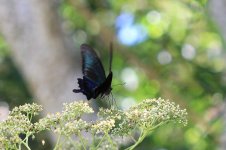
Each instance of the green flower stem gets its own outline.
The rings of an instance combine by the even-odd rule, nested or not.
[[[69,137],[68,138],[75,149],[77,146],[76,144],[75,146],[75,142],[71,139],[73,138]]]
[[[98,148],[103,141],[106,137],[106,133],[102,138],[101,140],[95,148],[95,149],[99,149]]]
[[[31,113],[29,120],[31,121],[33,119],[33,115]]]
[[[27,134],[25,139],[26,145],[28,145],[29,139],[30,134]]]
[[[18,145],[18,150],[21,150],[21,144]],[[8,150],[8,147],[5,149]]]
[[[105,134],[107,135],[107,138],[111,145],[114,146],[114,142],[113,144],[112,139],[109,134]]]
[[[144,129],[148,131],[146,132],[150,134],[153,130],[166,123],[167,122],[162,122],[158,124],[151,128],[146,128]]]
[[[135,142],[137,142],[135,138],[131,135],[130,134],[131,139]]]
[[[31,150],[27,143],[23,141],[22,140],[22,144],[29,150]]]
[[[147,135],[147,132],[142,132],[141,135],[134,145],[131,146],[125,149],[126,150],[132,150],[138,145],[142,142]]]
[[[92,137],[92,140],[91,147],[95,147],[95,136],[93,132],[91,132],[92,134],[91,133]]]
[[[85,145],[84,140],[80,132],[78,132],[78,136],[81,142],[84,149],[85,150],[86,150],[86,149]]]
[[[135,144],[125,149],[128,150],[132,150],[143,141],[146,136],[150,134],[153,130],[157,128],[163,124],[167,123],[166,122],[162,122],[158,124],[151,128],[149,128],[143,127],[144,130],[141,131],[141,134],[139,138],[135,143]]]
[[[59,134],[56,144],[53,150],[57,150],[58,146],[59,148],[59,143],[61,136],[61,134]]]
[[[27,133],[25,139],[21,142],[28,150],[31,150],[28,143],[29,137],[31,134],[29,133],[28,135]],[[21,144],[19,145],[19,149],[21,149]]]

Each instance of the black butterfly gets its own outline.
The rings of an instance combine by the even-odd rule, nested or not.
[[[110,60],[109,75],[106,77],[104,69],[102,64],[99,58],[95,52],[93,48],[86,44],[82,44],[80,47],[82,56],[82,63],[83,79],[79,78],[78,79],[79,89],[74,89],[73,92],[78,93],[80,92],[86,95],[87,99],[89,100],[92,98],[97,98],[100,94],[101,98],[103,95],[109,95],[112,89],[111,85],[112,81],[113,74],[111,70],[112,58],[112,44],[110,47]]]

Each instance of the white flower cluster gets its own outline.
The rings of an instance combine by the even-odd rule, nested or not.
[[[139,104],[135,106],[132,107],[126,111],[122,113],[120,113],[122,119],[121,120],[119,119],[117,120],[118,124],[116,126],[112,131],[113,134],[118,135],[122,135],[129,134],[135,130],[136,128],[144,130],[151,130],[170,121],[182,123],[183,125],[187,125],[187,118],[186,120],[187,114],[186,109],[181,110],[180,107],[173,102],[159,98],[160,99],[147,99],[143,101]],[[112,113],[107,113],[110,114]]]
[[[97,134],[100,133],[108,133],[115,125],[115,120],[111,119],[107,120],[102,120],[97,122],[91,126],[92,129],[91,130]]]
[[[65,123],[65,125],[60,127],[56,128],[55,132],[63,135],[69,136],[74,135],[78,135],[81,131],[85,130],[88,125],[86,122],[87,121],[84,121],[81,119],[77,120],[73,120],[75,121]]]
[[[33,137],[35,133],[39,133],[40,131],[49,130],[59,135],[59,137],[64,136],[71,145],[66,143],[57,144],[61,145],[61,147],[68,145],[75,147],[79,146],[84,148],[87,147],[88,139],[81,136],[83,131],[91,133],[94,138],[93,143],[94,149],[102,148],[105,149],[111,147],[117,149],[117,145],[113,138],[115,136],[124,136],[132,133],[136,130],[140,130],[142,138],[141,136],[137,142],[140,142],[153,130],[163,124],[170,122],[177,122],[187,125],[187,113],[185,109],[181,111],[180,107],[173,102],[159,98],[160,99],[147,99],[125,111],[114,109],[103,109],[102,107],[98,113],[99,119],[94,122],[87,122],[81,119],[83,114],[92,113],[94,112],[87,102],[74,102],[64,105],[63,111],[48,115],[37,122],[33,123],[32,118],[42,110],[42,106],[35,104],[26,104],[22,106],[16,107],[10,113],[8,119],[0,123],[0,149],[7,146],[10,149],[17,149],[23,145],[27,147],[29,137]],[[79,141],[76,143],[72,137],[77,136]],[[21,134],[25,135],[24,139],[19,138]],[[96,141],[100,142],[95,146]],[[97,140],[101,138],[101,140]]]
[[[73,102],[68,104],[66,103],[63,104],[64,108],[63,109],[62,116],[67,117],[64,119],[74,119],[76,117],[81,117],[81,115],[83,115],[85,113],[92,113],[94,112],[92,108],[90,107],[89,107],[88,103],[84,102]]]
[[[187,118],[186,120],[187,114],[186,109],[181,110],[180,107],[173,102],[159,98],[160,99],[147,99],[142,102],[136,106],[130,108],[126,113],[128,119],[132,119],[140,126],[147,127],[149,128],[156,125],[171,121],[176,121],[185,125],[187,124]]]
[[[41,106],[34,103],[32,104],[27,104],[17,107],[16,107],[10,112],[8,117],[5,121],[1,122],[0,123],[0,149],[7,147],[9,149],[17,149],[17,145],[21,144],[22,142],[26,143],[26,141],[24,141],[20,138],[20,134],[25,134],[23,135],[29,136],[35,133],[34,126],[34,125],[31,121],[32,117],[38,114],[42,110],[42,106]],[[27,140],[28,140],[28,138],[24,139]]]
[[[35,103],[31,103],[33,104],[25,104],[18,107],[14,107],[14,108],[10,113],[10,115],[14,115],[14,114],[16,115],[18,113],[23,113],[34,116],[39,114],[39,111],[40,113],[43,109],[42,106]]]
[[[64,108],[61,114],[58,112],[54,114],[48,114],[46,118],[40,119],[38,123],[36,123],[36,129],[40,131],[46,129],[51,130],[55,133],[64,135],[69,136],[73,134],[77,135],[81,131],[86,129],[88,125],[86,122],[81,119],[81,116],[86,113],[93,113],[93,109],[90,107],[89,107],[88,103],[82,102],[74,102],[70,103],[64,103]]]
[[[60,121],[61,117],[61,115],[58,111],[56,114],[49,114],[44,118],[41,119],[33,125],[35,126],[35,131],[38,132],[45,130],[50,130],[56,128],[56,127]]]

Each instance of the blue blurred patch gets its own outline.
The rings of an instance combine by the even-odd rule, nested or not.
[[[147,32],[144,27],[140,24],[134,24],[134,16],[131,14],[127,13],[123,13],[117,17],[115,26],[116,26],[118,40],[123,44],[128,46],[132,46],[140,43],[144,41],[147,37]]]

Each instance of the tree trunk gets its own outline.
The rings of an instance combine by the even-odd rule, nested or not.
[[[73,101],[76,99],[82,99],[81,94],[79,98],[71,90],[77,86],[76,76],[80,76],[80,52],[74,50],[72,43],[66,35],[61,25],[62,23],[57,11],[58,11],[56,1],[50,0],[43,1],[37,0],[0,0],[0,31],[5,38],[10,48],[13,60],[20,70],[28,84],[28,86],[35,97],[44,107],[46,112],[52,112],[61,111],[62,103],[68,101]]]
[[[226,1],[224,0],[210,0],[209,3],[209,7],[208,7],[210,15],[211,15],[212,19],[216,24],[219,28],[220,32],[222,35],[224,39],[224,43],[226,40],[226,16],[225,18],[226,10]],[[226,106],[226,101],[225,101],[223,106],[224,106],[222,114],[223,114],[222,116],[224,120],[224,131],[221,136],[220,141],[219,150],[225,150],[226,148]],[[223,46],[226,47],[226,45]]]
[[[209,12],[212,18],[212,19],[216,24],[219,28],[220,32],[222,35],[224,39],[225,42],[226,40],[226,16],[225,18],[226,10],[226,1],[224,0],[210,0],[209,3]]]

